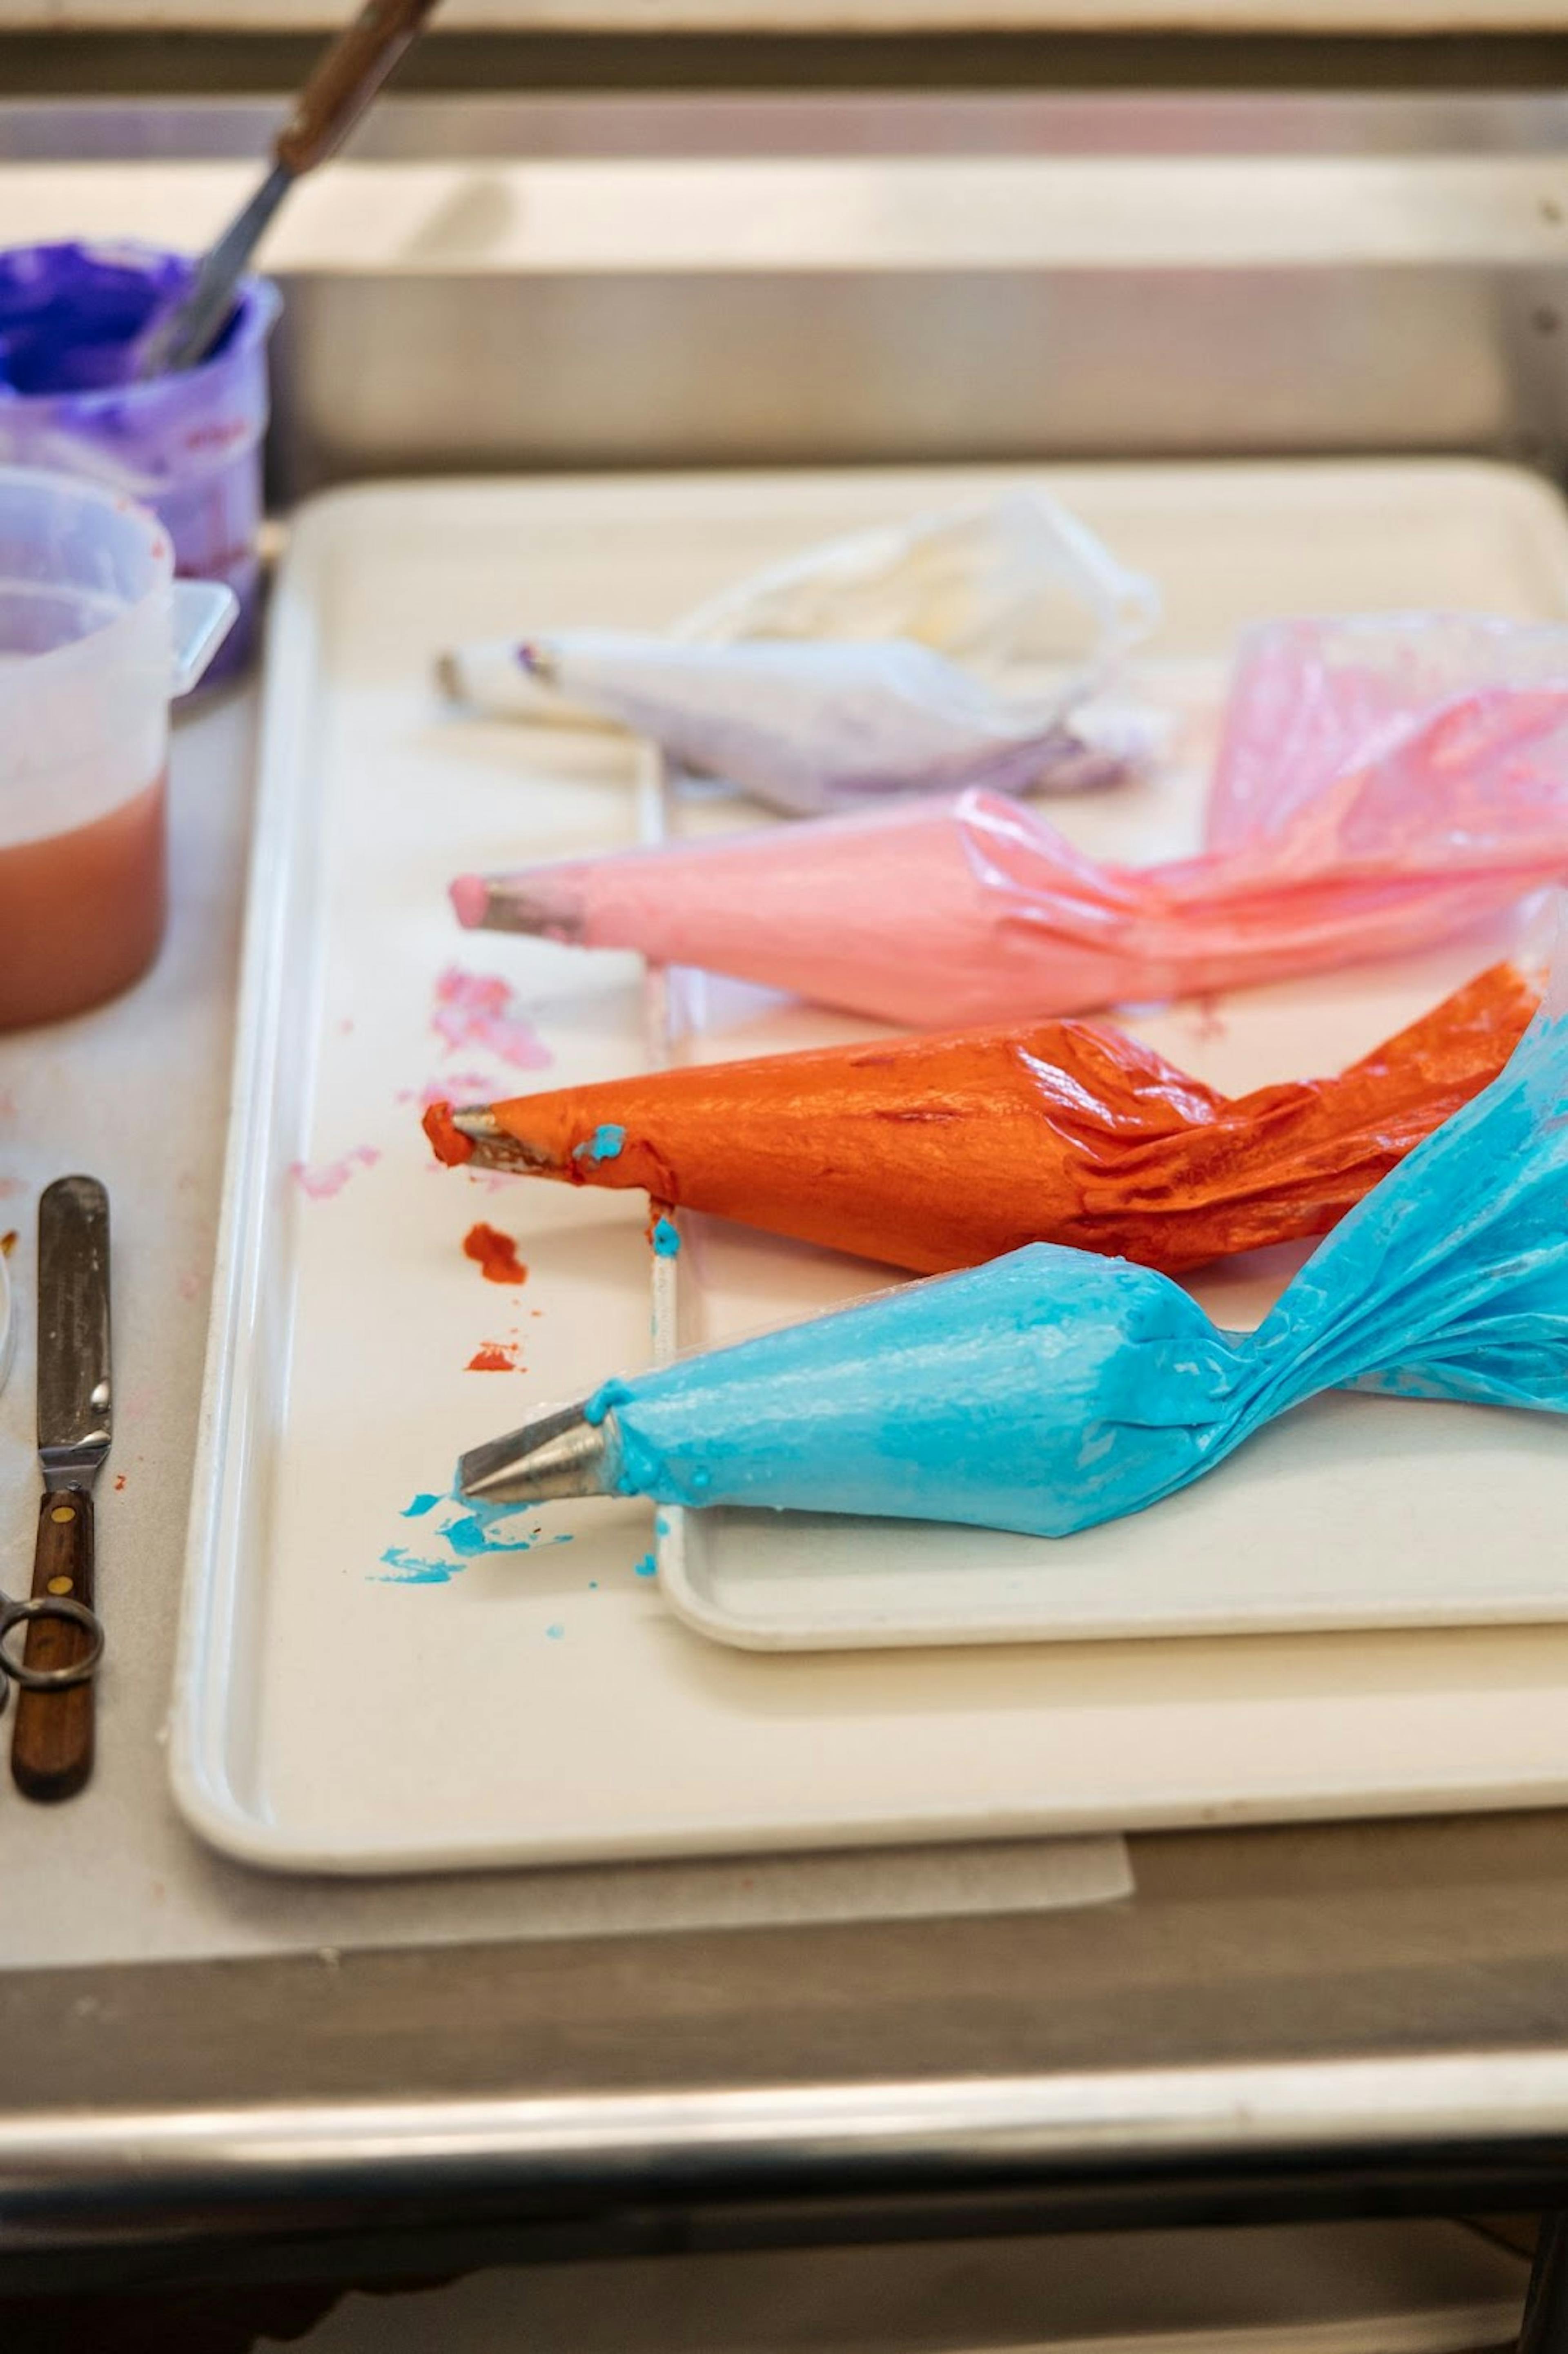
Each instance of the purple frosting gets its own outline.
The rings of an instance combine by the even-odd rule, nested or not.
[[[184,256],[136,247],[60,243],[0,252],[0,395],[42,396],[112,389],[132,381],[135,341],[160,311],[180,300],[194,278],[194,264]],[[238,323],[238,312],[211,356],[222,352]]]
[[[268,414],[266,341],[280,305],[276,289],[259,277],[242,281],[232,317],[213,352],[196,369],[134,382],[136,341],[157,313],[188,288],[196,267],[188,256],[128,244],[48,244],[0,252],[0,463],[72,471],[154,507],[172,536],[179,573],[228,581],[240,599],[241,617],[208,674],[209,685],[243,665],[251,643],[260,581],[257,542],[261,502],[260,446]]]

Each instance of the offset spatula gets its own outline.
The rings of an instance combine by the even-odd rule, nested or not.
[[[228,319],[239,278],[275,211],[298,180],[336,152],[422,27],[437,0],[366,0],[355,17],[322,58],[274,144],[272,167],[244,207],[203,260],[194,284],[183,302],[145,334],[135,367],[138,379],[194,367],[206,358]]]
[[[94,1523],[91,1489],[111,1445],[110,1235],[108,1193],[97,1179],[75,1174],[54,1182],[40,1197],[38,1221],[37,1430],[45,1491],[40,1502],[32,1596],[68,1597],[90,1612],[94,1597]],[[11,1760],[14,1781],[25,1796],[39,1801],[67,1798],[83,1787],[92,1769],[94,1743],[94,1685],[89,1676],[52,1690],[24,1685],[18,1695]],[[96,1657],[97,1628],[60,1617],[39,1617],[29,1628],[23,1660],[26,1670],[63,1676]]]

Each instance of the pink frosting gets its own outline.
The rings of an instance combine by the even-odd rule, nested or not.
[[[1202,855],[1139,869],[1092,860],[1018,801],[984,790],[526,872],[493,885],[534,923],[547,904],[575,904],[584,945],[639,949],[654,961],[701,966],[876,1017],[927,1027],[1086,1012],[1111,1004],[1211,993],[1405,951],[1450,935],[1568,873],[1568,632],[1459,617],[1393,616],[1273,625],[1256,634],[1237,673]]]

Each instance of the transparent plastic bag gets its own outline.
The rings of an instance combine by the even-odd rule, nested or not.
[[[1059,1537],[1145,1508],[1212,1470],[1261,1426],[1320,1391],[1341,1386],[1563,1413],[1568,1402],[1568,1001],[1561,935],[1549,996],[1500,1076],[1409,1154],[1322,1242],[1254,1333],[1224,1332],[1171,1278],[1131,1264],[1037,1243],[973,1271],[927,1279],[806,1321],[604,1385],[588,1405],[588,1420],[608,1427],[611,1485],[668,1505],[733,1505],[956,1522]]]
[[[1568,873],[1568,629],[1456,617],[1408,615],[1275,623],[1248,634],[1237,666],[1202,854],[1139,869],[1090,858],[1021,802],[985,790],[768,832],[750,832],[460,882],[453,896],[464,923],[541,931],[584,945],[638,948],[655,961],[699,966],[883,1019],[939,1028],[1212,993],[1398,953],[1451,936]]]
[[[620,725],[652,737],[682,767],[733,783],[788,813],[818,813],[869,795],[951,790],[979,781],[1071,792],[1105,783],[1148,750],[1149,728],[1132,713],[1086,708],[1160,613],[1155,584],[1124,567],[1080,522],[1046,493],[1023,487],[1000,497],[836,540],[751,577],[662,634],[572,630],[462,647],[440,658],[438,678],[449,696],[491,713],[553,724]],[[1002,675],[1022,663],[1048,673],[1049,683],[1027,696],[1003,691]]]

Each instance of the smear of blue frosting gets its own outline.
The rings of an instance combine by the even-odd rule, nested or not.
[[[1263,1424],[1318,1392],[1343,1384],[1407,1397],[1457,1399],[1568,1412],[1568,1021],[1556,1005],[1539,1014],[1500,1076],[1411,1154],[1321,1243],[1254,1334],[1223,1332],[1176,1283],[1150,1270],[1042,1243],[971,1271],[916,1283],[826,1316],[601,1387],[587,1409],[597,1423],[613,1407],[620,1438],[620,1490],[668,1504],[753,1506],[956,1522],[1059,1537],[1143,1508],[1209,1472]]]
[[[379,1558],[392,1575],[376,1582],[408,1585],[446,1584],[464,1566],[461,1562],[418,1555],[408,1547],[395,1545],[386,1548]]]
[[[634,1574],[638,1578],[650,1579],[655,1576],[657,1573],[656,1560],[653,1553],[650,1553],[641,1556],[634,1565]]]
[[[517,1521],[526,1508],[461,1499],[454,1490],[442,1496],[421,1491],[401,1511],[404,1519],[425,1518],[440,1506],[446,1516],[422,1536],[422,1551],[402,1544],[388,1545],[379,1557],[387,1575],[377,1582],[408,1585],[447,1584],[477,1558],[529,1552],[536,1547],[572,1542],[570,1531],[547,1532],[537,1524],[515,1533],[496,1533],[497,1523]]]
[[[652,1246],[656,1255],[672,1258],[678,1255],[681,1247],[681,1238],[678,1229],[668,1216],[661,1214],[656,1220],[652,1229]]]
[[[626,1131],[623,1126],[612,1122],[598,1126],[592,1137],[574,1148],[573,1159],[588,1160],[599,1163],[620,1157],[625,1142]]]

